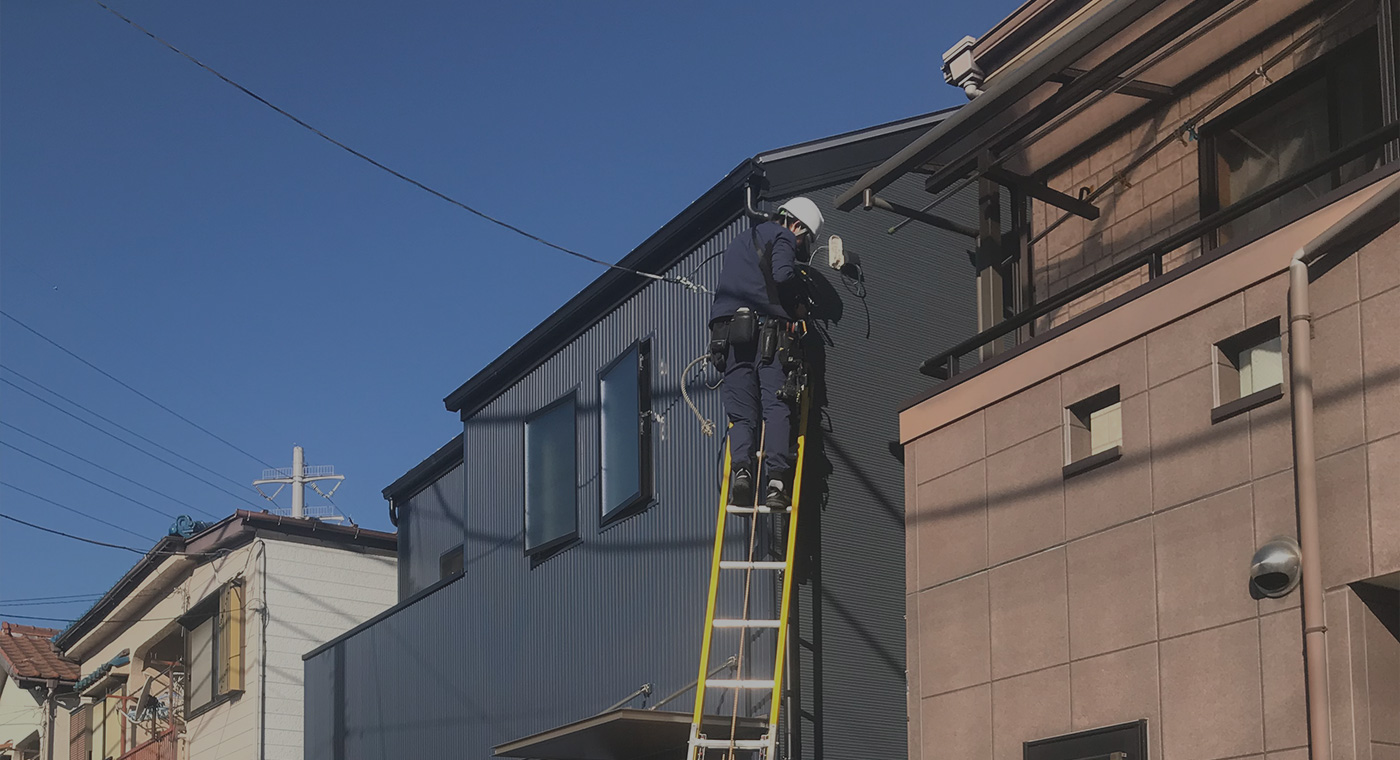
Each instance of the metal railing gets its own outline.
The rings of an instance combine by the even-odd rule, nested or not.
[[[959,359],[1025,327],[1145,266],[1149,282],[1163,275],[1163,260],[1166,255],[1274,201],[1316,179],[1400,137],[1400,122],[1390,122],[1300,171],[1271,184],[1212,214],[1079,283],[1055,294],[954,346],[925,360],[920,367],[920,372],[938,379],[949,380],[960,372]]]

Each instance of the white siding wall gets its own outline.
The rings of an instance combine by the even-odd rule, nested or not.
[[[303,654],[391,606],[397,599],[397,576],[394,556],[379,556],[286,541],[267,540],[268,577],[267,606],[269,615],[267,637],[267,760],[301,760],[303,755]],[[256,651],[261,635],[261,621],[255,616],[248,617],[248,651]],[[249,673],[250,696],[260,675],[255,669]],[[263,588],[259,584],[249,596],[260,599]]]

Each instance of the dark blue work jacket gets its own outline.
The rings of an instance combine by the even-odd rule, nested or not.
[[[763,222],[756,227],[757,251],[753,245],[755,236],[752,229],[741,232],[722,254],[722,267],[710,316],[711,321],[733,315],[738,309],[746,307],[762,315],[793,319],[793,314],[783,302],[797,279],[796,253],[797,241],[792,232],[776,222]],[[771,298],[762,268],[760,256],[766,246],[771,245],[771,277],[778,293]]]

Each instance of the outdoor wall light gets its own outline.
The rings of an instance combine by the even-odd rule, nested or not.
[[[1282,536],[1271,540],[1259,548],[1252,557],[1250,568],[1250,587],[1255,597],[1278,598],[1286,596],[1298,586],[1301,578],[1301,551],[1298,543],[1290,537]]]

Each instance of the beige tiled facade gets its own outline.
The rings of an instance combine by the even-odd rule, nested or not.
[[[907,480],[910,758],[1020,758],[1022,742],[1146,718],[1150,757],[1167,760],[1302,759],[1308,756],[1300,591],[1281,599],[1256,599],[1248,585],[1249,560],[1258,547],[1278,535],[1297,537],[1291,418],[1292,391],[1285,371],[1283,397],[1215,422],[1214,344],[1262,322],[1279,320],[1288,367],[1286,264],[1302,232],[1244,266],[1207,265],[1155,290],[1143,313],[1194,303],[1134,334],[1101,325],[1122,316],[1110,311],[915,406],[901,418]],[[1400,224],[1315,263],[1311,283],[1317,467],[1334,753],[1338,760],[1400,759],[1400,619],[1387,628],[1400,581]],[[1103,198],[1098,222],[1072,219],[1034,247],[1036,296],[1055,293],[1200,219],[1196,143],[1175,141]],[[1050,186],[1071,194],[1100,187],[1135,156],[1315,23],[1313,18],[1162,109],[1161,118],[1133,127],[1049,180]],[[1115,385],[1120,390],[1123,443],[1119,460],[1066,477],[1065,408]],[[1354,35],[1374,19],[1374,5],[1359,1],[1353,13],[1269,73],[1274,81]],[[1146,283],[1145,272],[1072,303],[1046,324],[1058,324]],[[1062,213],[1036,201],[1032,209],[1033,234]],[[1167,260],[1168,269],[1201,255],[1193,244]],[[1318,212],[1314,235],[1344,212]],[[1267,87],[1261,79],[1219,111]],[[1084,334],[1112,336],[1090,350]],[[1210,287],[1220,294],[1203,302],[1195,295]]]

